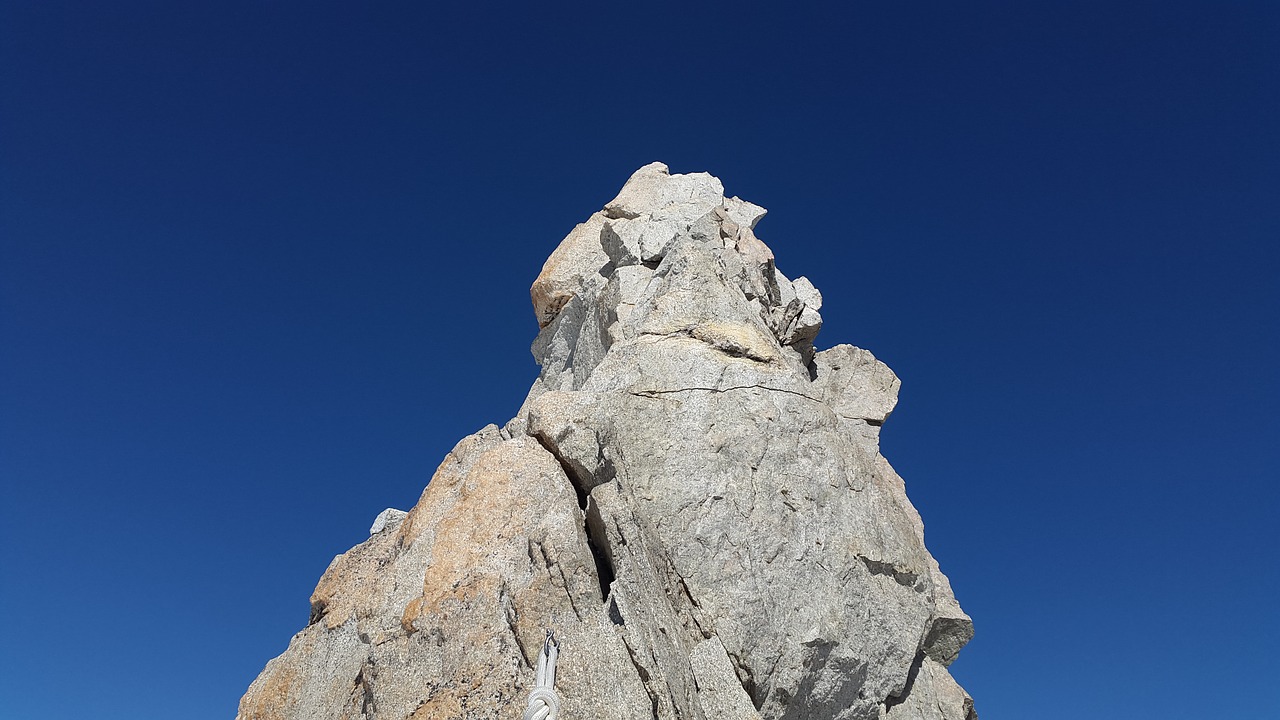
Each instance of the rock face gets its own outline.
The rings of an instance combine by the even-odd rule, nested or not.
[[[541,331],[532,346],[542,370],[517,416],[501,428],[492,425],[457,443],[406,517],[384,511],[368,540],[334,559],[312,596],[311,621],[251,686],[239,705],[239,720],[342,718],[515,718],[523,709],[545,628],[553,628],[562,643],[556,683],[564,718],[976,719],[971,700],[945,669],[972,635],[972,627],[923,541],[923,527],[900,478],[878,451],[879,429],[895,405],[899,379],[868,351],[845,345],[815,352],[822,296],[806,279],[787,280],[753,230],[765,209],[724,194],[720,181],[706,174],[671,175],[663,164],[641,167],[615,199],[572,231],[549,258],[530,291]]]

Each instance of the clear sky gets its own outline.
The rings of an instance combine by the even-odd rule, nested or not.
[[[978,632],[952,669],[986,719],[1278,717],[1280,554],[1280,339],[1280,4],[1272,2],[939,2],[712,4],[490,3],[167,2],[0,2],[0,618],[0,717],[45,720],[229,719],[249,682],[307,621],[309,593],[332,557],[363,539],[380,509],[411,506],[445,452],[462,436],[513,415],[537,372],[527,348],[536,331],[527,289],[554,245],[648,161],[721,176],[728,191],[771,209],[758,229],[788,276],[808,275],[826,297],[821,348],[846,341],[871,350],[899,373],[904,387],[882,442],[925,520],[928,540]]]

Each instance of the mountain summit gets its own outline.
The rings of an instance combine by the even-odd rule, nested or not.
[[[572,230],[549,257],[530,291],[540,330],[532,349],[542,368],[516,418],[465,438],[446,456],[412,511],[379,514],[369,539],[334,559],[312,596],[310,622],[252,684],[240,704],[238,720],[516,718],[525,708],[550,628],[559,642],[554,683],[562,718],[976,720],[972,701],[946,670],[972,635],[972,625],[924,544],[922,520],[907,498],[903,481],[879,452],[879,432],[896,403],[899,379],[869,352],[846,344],[816,352],[822,296],[805,277],[788,280],[754,230],[765,209],[724,193],[721,181],[705,173],[679,175],[657,162],[637,170],[613,201]]]

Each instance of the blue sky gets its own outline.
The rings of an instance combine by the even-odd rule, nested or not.
[[[882,442],[925,520],[928,540],[978,632],[953,669],[985,719],[1270,717],[1280,713],[1275,598],[1280,592],[1280,422],[1280,5],[1264,2],[905,3],[674,5],[368,3],[65,3],[0,3],[0,491],[0,689],[6,718],[229,718],[248,683],[306,622],[308,595],[332,556],[359,542],[381,508],[411,506],[444,453],[463,435],[512,416],[535,374],[528,286],[560,237],[609,199],[636,167],[660,159],[677,172],[712,171],[732,193],[771,209],[758,229],[788,276],[807,275],[824,293],[822,347],[846,341],[872,350],[903,378],[901,400]]]

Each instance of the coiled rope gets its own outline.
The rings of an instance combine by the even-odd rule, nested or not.
[[[560,700],[554,689],[555,675],[559,646],[553,632],[548,628],[544,643],[539,655],[535,678],[535,686],[530,694],[527,707],[522,716],[522,720],[556,720],[560,709]]]

